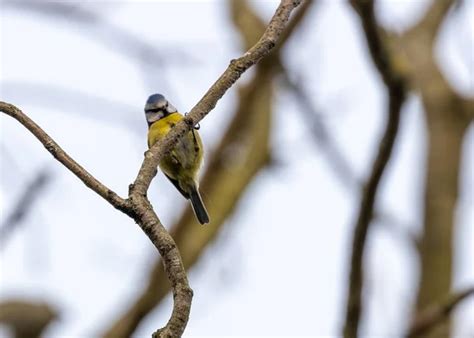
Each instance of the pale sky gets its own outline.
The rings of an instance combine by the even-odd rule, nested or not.
[[[0,30],[0,99],[17,105],[50,134],[81,165],[123,197],[140,166],[146,146],[146,125],[142,111],[147,96],[157,91],[165,94],[182,113],[190,110],[229,63],[242,52],[224,1],[159,1],[89,2],[83,7],[95,11],[109,23],[144,40],[162,52],[166,66],[140,69],[135,62],[136,50],[117,49],[112,37],[100,25],[84,24],[23,11],[2,5]],[[332,338],[340,333],[344,311],[351,232],[359,195],[344,188],[332,173],[325,157],[311,141],[293,97],[281,90],[276,102],[272,139],[279,165],[260,174],[251,185],[216,241],[189,274],[195,296],[185,337],[303,335]],[[34,171],[46,166],[54,172],[54,181],[33,212],[0,253],[0,299],[23,297],[49,301],[61,310],[62,319],[48,329],[46,337],[91,337],[98,333],[133,299],[157,254],[147,237],[129,218],[116,211],[49,156],[39,142],[13,119],[0,117],[1,174],[0,206],[2,216],[8,213]],[[326,0],[314,7],[301,28],[285,49],[285,63],[311,94],[339,146],[360,177],[367,175],[384,122],[385,100],[383,89],[367,52],[357,19],[346,2]],[[414,248],[385,227],[374,224],[368,244],[366,293],[368,312],[363,319],[362,332],[368,336],[399,337],[405,328],[399,326],[409,315],[417,278]],[[395,151],[383,181],[377,207],[397,217],[397,227],[418,233],[420,229],[424,146],[423,116],[418,98],[412,95],[404,106],[401,129]],[[473,96],[473,4],[471,0],[444,31],[437,54],[453,86],[465,95]],[[472,127],[465,144],[461,194],[457,215],[456,268],[455,287],[474,285],[473,176],[474,133]],[[154,180],[149,195],[161,220],[169,227],[187,204],[160,173]],[[377,9],[385,25],[401,31],[422,15],[428,1],[384,0]],[[213,149],[234,109],[235,87],[201,123],[201,133],[206,149]],[[147,336],[167,321],[171,310],[170,298],[138,328],[137,337]],[[461,338],[473,334],[474,300],[459,306],[456,332]],[[277,6],[277,1],[256,1],[254,6],[268,20]]]

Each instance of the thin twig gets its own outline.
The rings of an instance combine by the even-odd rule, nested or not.
[[[474,287],[470,287],[462,291],[455,293],[448,297],[442,302],[438,304],[434,304],[428,307],[416,315],[407,333],[407,337],[411,338],[415,337],[419,337],[446,319],[456,307],[456,306],[469,297],[474,295]]]
[[[361,201],[355,225],[350,266],[349,287],[345,321],[343,333],[345,338],[356,338],[357,336],[362,308],[362,292],[364,276],[363,259],[368,232],[373,217],[374,207],[380,181],[390,158],[398,131],[400,119],[400,112],[405,98],[406,86],[405,81],[396,71],[391,62],[385,41],[377,24],[375,18],[373,1],[359,0],[352,0],[351,4],[359,15],[365,34],[371,57],[386,87],[388,94],[388,118],[385,130],[379,144],[378,152],[372,167],[371,173],[363,188]]]

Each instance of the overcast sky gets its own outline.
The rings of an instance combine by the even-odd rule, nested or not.
[[[75,160],[123,197],[140,166],[146,146],[146,125],[142,111],[147,96],[161,91],[182,113],[191,109],[231,60],[241,53],[240,39],[232,26],[225,1],[176,1],[90,2],[82,7],[98,15],[111,25],[150,44],[162,53],[160,64],[137,68],[137,49],[124,49],[113,42],[115,37],[102,24],[52,16],[2,4],[0,28],[0,99],[17,105],[50,134]],[[311,142],[295,100],[281,89],[276,99],[272,142],[279,165],[258,175],[216,241],[190,273],[190,282],[195,294],[186,336],[265,335],[295,335],[334,336],[340,332],[344,310],[351,232],[359,196],[338,181],[318,148]],[[22,297],[48,301],[61,309],[62,319],[48,329],[47,336],[88,337],[101,331],[134,297],[148,275],[149,268],[157,254],[148,239],[131,220],[115,210],[51,158],[37,140],[12,119],[0,117],[1,175],[0,205],[2,216],[8,213],[34,172],[47,166],[54,174],[53,182],[21,229],[13,234],[7,246],[0,253],[0,299]],[[314,7],[299,31],[285,48],[285,64],[309,92],[338,144],[360,178],[367,174],[384,122],[385,95],[368,55],[357,19],[344,1],[325,1]],[[417,278],[417,263],[413,247],[388,227],[375,223],[368,243],[366,295],[369,305],[368,316],[364,318],[362,330],[369,335],[398,336],[404,331],[400,325],[409,315]],[[416,233],[420,230],[425,137],[420,100],[412,94],[404,107],[401,129],[395,151],[381,186],[382,190],[377,207],[397,217],[396,227]],[[437,54],[451,83],[462,94],[473,96],[473,0],[467,0],[459,14],[444,29]],[[474,136],[472,125],[465,144],[461,194],[457,215],[455,288],[474,284],[474,224],[473,189]],[[170,226],[187,203],[161,175],[157,176],[148,195],[165,226]],[[378,15],[388,27],[400,31],[421,17],[428,1],[380,1]],[[234,108],[237,93],[231,89],[201,124],[201,133],[206,149],[214,148]],[[167,321],[171,307],[170,298],[138,328],[137,336],[145,336]],[[474,325],[467,320],[474,315],[473,299],[459,306],[456,332],[462,337],[474,334]],[[277,6],[277,1],[253,2],[259,13],[268,21]]]

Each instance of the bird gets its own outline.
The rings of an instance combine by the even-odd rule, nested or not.
[[[204,151],[202,141],[195,127],[180,139],[168,155],[165,155],[159,164],[159,168],[169,180],[184,197],[190,201],[196,217],[201,224],[205,224],[209,223],[209,216],[201,197],[197,178],[199,170],[202,164]],[[180,121],[185,117],[161,94],[152,94],[147,100],[144,108],[148,129],[148,147],[150,148],[157,142],[167,135],[170,130]]]

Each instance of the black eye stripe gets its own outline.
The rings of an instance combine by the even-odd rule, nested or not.
[[[145,112],[150,113],[157,113],[163,111],[163,109],[161,108],[156,108],[152,109],[149,109]]]

